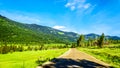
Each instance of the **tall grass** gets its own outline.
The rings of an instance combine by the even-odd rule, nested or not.
[[[94,47],[84,48],[78,48],[79,50],[90,54],[97,58],[98,59],[99,59],[109,64],[114,67],[119,68],[120,68],[120,44],[113,44],[111,45],[107,45],[103,48],[99,48],[99,49]]]

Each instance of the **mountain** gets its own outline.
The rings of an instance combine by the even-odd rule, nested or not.
[[[85,39],[90,39],[88,38],[94,39],[99,37],[101,36],[93,33],[89,33],[91,34],[86,34],[85,37]]]
[[[106,36],[107,38],[115,40],[120,40],[120,37],[116,36]]]
[[[72,32],[67,32],[59,30],[49,27],[35,24],[25,24],[11,20],[5,17],[0,15],[0,42],[6,42],[21,43],[65,43],[72,42],[76,42],[79,36],[79,34]],[[94,39],[99,37],[101,35],[98,35],[93,33],[89,33],[91,34],[86,34],[85,37],[86,39],[90,38]],[[116,36],[106,36],[106,38],[117,40],[120,40],[120,37]]]
[[[8,42],[27,43],[33,42],[46,43],[62,43],[71,42],[75,42],[78,35],[78,34],[71,32],[66,32],[54,29],[50,27],[44,26],[33,24],[23,24],[9,19],[5,17],[0,15],[0,41],[4,42],[4,41]]]
[[[29,28],[24,24],[17,22],[11,20],[5,17],[0,15],[0,41],[3,42],[10,42],[25,43],[35,42],[44,43],[63,43],[68,41],[64,40],[64,41],[59,38],[57,38],[57,37],[50,34],[46,34],[41,32],[34,31]]]
[[[35,24],[26,24],[27,27],[34,31],[40,32],[43,33],[52,35],[62,39],[63,40],[69,40],[71,42],[75,42],[79,36],[79,34],[72,32],[66,32],[52,28],[51,27],[43,26]]]
[[[88,34],[86,34],[85,37],[87,39],[91,38],[94,39],[100,37],[100,35],[92,33]],[[107,35],[106,37],[105,35],[105,38],[110,39],[116,40],[120,40],[120,37],[116,36],[111,36]]]

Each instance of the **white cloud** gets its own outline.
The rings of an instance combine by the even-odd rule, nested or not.
[[[71,6],[71,10],[75,10],[75,6]]]
[[[56,21],[57,20],[53,19],[46,14],[47,15],[43,14],[44,15],[40,14],[32,13],[26,12],[16,11],[12,11],[8,10],[10,11],[6,10],[0,10],[0,13],[1,15],[6,17],[12,20],[23,23],[30,24],[35,24],[47,26],[51,26],[56,25]]]
[[[71,6],[71,3],[68,3],[64,6],[67,7]]]
[[[52,28],[64,31],[69,32],[74,32],[78,33],[73,27],[65,26],[55,25],[57,26],[53,26]]]
[[[91,4],[90,3],[86,3],[86,0],[68,0],[68,1],[65,5],[66,8],[70,8],[73,12],[73,10],[77,10],[81,9],[84,10],[82,9],[87,9],[91,7]]]
[[[88,3],[83,6],[85,9],[88,9],[91,5],[92,4]]]
[[[4,15],[2,16],[6,16],[6,17],[11,19],[15,21],[19,21],[18,22],[31,24],[32,23],[39,24],[41,22],[39,18],[34,17],[20,13],[12,12],[10,12],[2,10],[1,9],[0,14]]]
[[[59,25],[55,26],[52,28],[59,29],[63,29],[67,27],[63,26],[57,26]]]
[[[14,16],[16,17],[12,18],[13,20],[20,21],[24,23],[34,23],[39,24],[41,21],[39,19],[32,17],[20,15],[18,16]]]

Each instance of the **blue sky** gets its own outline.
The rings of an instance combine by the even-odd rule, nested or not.
[[[96,33],[97,34],[105,33],[107,35],[115,35],[120,36],[120,0],[0,0],[0,14],[9,18],[16,21],[24,23],[28,23],[30,24],[32,23],[47,26],[51,27],[65,31],[69,31],[76,32],[80,34]]]

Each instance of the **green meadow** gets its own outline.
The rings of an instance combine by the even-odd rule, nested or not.
[[[87,53],[97,58],[98,59],[107,63],[114,67],[119,68],[120,68],[120,44],[112,44],[110,45],[105,45],[104,48],[88,47],[89,48],[78,48],[79,50]]]
[[[0,54],[0,68],[35,68],[38,64],[36,62],[38,59],[42,62],[38,63],[41,64],[44,62],[49,61],[49,60],[59,56],[64,53],[64,52],[68,50],[69,49],[49,49],[47,50],[42,50],[34,51],[30,51],[16,52],[5,54]]]

